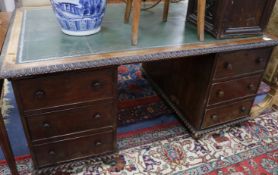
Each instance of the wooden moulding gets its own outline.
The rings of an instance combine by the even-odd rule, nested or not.
[[[186,127],[190,132],[190,133],[194,139],[198,139],[204,135],[211,132],[216,131],[220,129],[226,128],[226,127],[235,125],[239,123],[241,123],[250,119],[252,118],[250,116],[246,116],[242,118],[229,122],[215,126],[205,129],[199,130],[197,129],[193,126],[190,123],[178,108],[160,88],[148,75],[144,69],[142,68],[143,75],[145,76],[152,86],[156,91],[169,106],[174,110],[177,115],[183,122]]]
[[[10,30],[10,39],[7,46],[7,53],[4,59],[2,68],[0,74],[0,78],[19,78],[34,75],[76,70],[83,69],[125,64],[171,59],[181,57],[192,56],[223,52],[247,49],[273,46],[278,45],[278,38],[268,35],[261,37],[246,38],[242,39],[224,40],[215,42],[207,43],[198,42],[193,44],[187,44],[176,46],[172,46],[137,50],[131,51],[121,51],[99,54],[69,58],[60,58],[48,61],[41,61],[17,64],[17,52],[21,30],[21,26],[24,9],[18,9],[15,16],[13,26]]]

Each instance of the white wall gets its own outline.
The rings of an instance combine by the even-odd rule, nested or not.
[[[0,2],[1,10],[4,11],[12,12],[15,8],[15,4],[14,0],[0,0]]]

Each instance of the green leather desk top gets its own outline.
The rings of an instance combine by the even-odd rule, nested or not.
[[[142,11],[139,29],[139,40],[137,46],[131,46],[131,24],[124,24],[123,20],[124,10],[124,4],[112,4],[107,6],[101,32],[94,35],[81,37],[69,36],[61,32],[60,27],[51,8],[47,7],[23,9],[19,9],[15,16],[13,27],[10,32],[10,41],[6,43],[7,50],[7,54],[4,61],[4,66],[1,70],[1,77],[9,78],[64,71],[121,64],[179,57],[204,54],[236,49],[235,43],[245,39],[234,39],[234,45],[228,40],[217,40],[207,33],[205,37],[205,42],[199,42],[197,36],[196,27],[185,23],[187,4],[183,3],[176,4],[172,3],[170,7],[168,20],[166,23],[162,22],[162,4],[148,11]],[[260,42],[266,42],[270,45],[276,44],[276,40],[267,37],[267,39],[261,39]],[[244,49],[244,47],[239,48]]]
[[[155,47],[159,47],[177,45],[198,42],[195,26],[185,25],[186,9],[186,4],[182,3],[171,5],[169,18],[167,23],[162,22],[162,5],[154,8],[149,11],[143,11],[142,14],[139,29],[139,42],[137,46],[132,46],[130,37],[131,35],[131,24],[123,24],[124,4],[118,5],[108,5],[102,26],[102,31],[94,35],[79,37],[66,35],[62,33],[55,17],[51,9],[49,8],[34,10],[26,10],[25,13],[19,54],[17,59],[18,63],[37,61],[44,59],[55,59],[85,55],[104,53],[115,51],[121,51],[141,49]],[[206,35],[206,42],[215,40],[210,35]]]

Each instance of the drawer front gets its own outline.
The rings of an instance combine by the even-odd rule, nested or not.
[[[272,51],[272,48],[262,48],[258,49],[252,50],[234,51],[236,52],[222,53],[218,54],[214,79],[219,79],[229,77],[238,76],[254,72],[263,71],[267,63],[269,58]]]
[[[250,100],[246,100],[234,103],[229,104],[223,107],[219,107],[212,109],[207,110],[205,114],[204,120],[202,126],[203,130],[205,128],[211,127],[215,125],[217,125],[235,120],[248,115],[251,109],[253,103],[253,99],[248,99]]]
[[[256,76],[252,76],[245,78],[244,78],[218,83],[213,84],[210,91],[209,103],[207,104],[211,105],[231,100],[233,100],[238,98],[242,98],[254,95],[256,94],[261,79],[261,75],[254,75]]]
[[[78,159],[100,154],[105,153],[113,152],[115,149],[115,131],[111,131],[88,136],[80,138],[53,143],[43,145],[39,146],[33,146],[32,148],[36,162],[37,167],[40,168],[45,166],[54,165],[59,163],[66,162],[72,160]]]
[[[22,79],[15,81],[13,85],[17,91],[17,96],[19,96],[21,100],[22,107],[24,111],[28,110],[45,108],[59,106],[67,104],[71,104],[80,102],[93,100],[111,97],[115,94],[115,83],[117,79],[116,69],[106,69],[102,70],[75,72],[69,72],[43,76],[37,77],[30,79]]]
[[[83,131],[94,129],[97,129],[103,127],[116,127],[116,116],[115,107],[116,109],[115,103],[111,102],[107,102],[99,102],[94,105],[72,109],[60,111],[44,114],[37,116],[26,117],[30,134],[30,137],[32,141],[40,139],[44,139],[55,136],[61,136],[67,134]]]

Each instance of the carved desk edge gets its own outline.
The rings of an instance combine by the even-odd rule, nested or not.
[[[121,51],[106,53],[89,55],[72,58],[61,58],[45,61],[40,61],[25,63],[17,63],[17,51],[20,38],[22,18],[23,18],[23,9],[18,9],[15,15],[12,27],[10,30],[10,36],[6,40],[7,50],[0,73],[0,78],[17,78],[41,74],[45,74],[83,69],[117,65],[152,61],[168,59],[180,57],[192,56],[223,52],[247,49],[273,46],[278,45],[278,38],[271,35],[265,34],[259,37],[246,38],[226,40],[209,43],[204,43],[200,42],[192,44],[186,44],[178,46],[171,46],[165,47],[144,49],[132,51]]]

